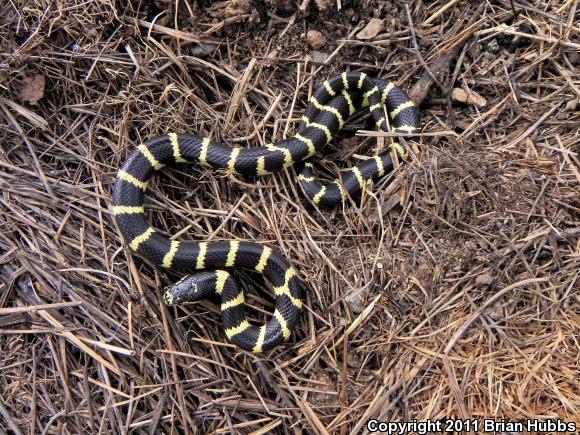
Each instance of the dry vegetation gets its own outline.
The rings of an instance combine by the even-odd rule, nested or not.
[[[258,1],[50,1],[1,0],[0,25],[0,432],[25,433],[359,433],[367,419],[402,420],[453,417],[521,419],[530,417],[580,421],[579,354],[580,179],[579,168],[580,29],[576,1],[411,1],[407,10],[402,2],[353,0],[308,2]],[[129,254],[109,213],[110,191],[118,166],[140,141],[170,131],[200,132],[246,147],[290,136],[313,87],[334,73],[356,68],[401,84],[421,106],[424,135],[406,140],[411,155],[387,181],[368,187],[361,204],[317,213],[304,202],[290,171],[262,179],[241,179],[192,165],[164,171],[152,184],[148,198],[149,213],[156,226],[183,239],[241,239],[267,243],[291,258],[308,288],[307,307],[289,345],[257,357],[225,344],[217,303],[209,301],[183,309],[169,309],[161,303],[160,289],[179,278]],[[365,114],[357,116],[317,162],[322,175],[335,174],[393,138],[376,137]],[[250,293],[254,319],[263,320],[273,305],[264,288]],[[356,37],[371,18],[385,19],[380,26]],[[308,47],[307,31],[315,41],[317,52]],[[246,277],[248,286],[264,286]]]

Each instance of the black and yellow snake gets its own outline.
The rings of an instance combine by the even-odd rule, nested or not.
[[[288,338],[297,321],[299,310],[302,306],[302,286],[296,271],[286,259],[267,246],[238,240],[199,242],[183,242],[172,240],[152,227],[145,218],[144,197],[148,181],[156,171],[167,165],[194,162],[213,169],[223,168],[234,174],[249,175],[267,175],[300,162],[298,181],[311,202],[317,206],[332,206],[360,193],[366,180],[380,177],[392,170],[393,166],[389,151],[374,156],[353,167],[332,183],[323,185],[314,180],[310,159],[328,143],[357,109],[367,106],[379,129],[387,130],[385,108],[392,122],[392,131],[411,133],[419,129],[419,118],[413,103],[404,92],[392,83],[372,78],[361,72],[349,72],[330,78],[317,88],[310,100],[296,134],[292,137],[266,146],[251,148],[231,147],[197,135],[169,133],[147,141],[130,154],[119,171],[113,190],[113,211],[120,230],[131,249],[155,264],[169,269],[206,270],[185,277],[165,293],[164,300],[170,305],[193,302],[215,294],[221,295],[221,307],[226,336],[241,348],[255,352],[267,351]],[[239,268],[258,271],[272,284],[276,300],[276,305],[272,318],[262,326],[251,326],[247,319],[244,308],[244,295],[236,280],[224,269]]]

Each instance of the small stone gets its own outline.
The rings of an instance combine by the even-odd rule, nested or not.
[[[496,54],[500,51],[500,47],[498,42],[496,39],[492,39],[487,45],[486,50],[490,53]]]
[[[309,30],[307,33],[306,38],[309,46],[314,49],[317,50],[323,48],[326,44],[326,39],[324,35],[319,31],[315,30]]]
[[[205,43],[200,44],[191,46],[190,51],[191,56],[200,58],[207,57],[213,55],[216,50],[218,46],[217,44]]]
[[[351,294],[347,295],[345,299],[347,303],[351,309],[354,314],[360,314],[363,310],[362,305],[363,307],[363,301],[361,297],[358,293],[349,293]]]
[[[468,250],[472,251],[474,251],[477,249],[477,245],[474,241],[470,240],[469,240],[465,242],[465,246]]]
[[[360,368],[361,366],[361,359],[357,354],[353,352],[349,352],[347,362],[348,367],[355,368]]]
[[[566,105],[565,110],[568,111],[574,111],[577,109],[580,102],[580,99],[576,98],[575,99],[569,100]]]
[[[482,286],[488,285],[492,283],[493,279],[492,275],[488,273],[483,273],[485,274],[478,275],[475,279],[475,285]]]
[[[279,53],[279,49],[275,49],[266,55],[264,60],[266,65],[271,66],[273,65],[278,58]]]
[[[311,61],[316,64],[325,64],[329,57],[329,54],[327,53],[316,50],[311,51]]]

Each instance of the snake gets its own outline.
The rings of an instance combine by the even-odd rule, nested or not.
[[[377,127],[383,130],[402,133],[416,133],[420,126],[417,110],[411,99],[395,83],[374,78],[359,70],[330,77],[318,86],[310,98],[294,136],[267,145],[247,148],[235,147],[213,141],[210,137],[195,134],[170,132],[145,141],[130,153],[118,171],[112,191],[112,211],[121,234],[131,250],[155,265],[168,269],[177,269],[192,272],[169,288],[162,297],[167,305],[193,304],[202,299],[217,296],[221,298],[221,315],[226,337],[241,349],[256,353],[265,352],[288,340],[298,321],[303,302],[304,287],[295,268],[285,257],[267,245],[241,240],[183,241],[173,239],[151,225],[146,217],[144,203],[147,184],[156,172],[168,165],[195,163],[210,169],[224,169],[231,174],[246,176],[265,176],[296,165],[297,181],[312,205],[316,207],[333,207],[359,195],[367,180],[380,178],[394,169],[390,149],[377,154],[343,172],[339,179],[324,184],[314,178],[313,157],[332,140],[356,110],[367,107]],[[232,272],[238,268],[258,272],[271,284],[275,298],[275,308],[271,317],[261,326],[251,324],[246,316],[244,293]],[[391,144],[401,155],[404,151],[399,143]]]

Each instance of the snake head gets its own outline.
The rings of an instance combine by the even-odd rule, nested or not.
[[[215,273],[211,272],[202,272],[186,276],[175,284],[167,288],[163,295],[164,302],[169,306],[174,305],[193,303],[205,298],[215,293]]]
[[[170,306],[174,305],[174,299],[171,289],[172,291],[172,287],[166,290],[163,295],[163,301],[164,301],[166,305]]]

